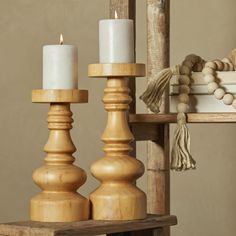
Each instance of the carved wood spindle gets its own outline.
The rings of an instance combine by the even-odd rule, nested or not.
[[[129,109],[129,105],[132,99],[129,94],[130,90],[127,84],[129,80],[125,77],[144,76],[145,66],[138,64],[94,64],[89,66],[89,76],[94,77],[107,77],[107,86],[104,91],[104,96],[103,101],[108,114],[107,125],[101,139],[105,144],[104,149],[105,157],[95,162],[91,167],[91,172],[101,183],[100,187],[90,194],[90,198],[92,205],[92,217],[96,220],[121,220],[142,219],[146,217],[146,194],[135,186],[135,180],[144,174],[144,166],[140,161],[128,155],[132,149],[129,143],[133,140],[133,136],[130,130],[127,122],[126,113]]]
[[[74,91],[74,94],[69,91],[64,91],[64,93],[58,90],[35,90],[33,93],[33,101],[36,102],[50,102],[50,110],[48,114],[48,128],[50,131],[49,138],[45,146],[44,150],[47,154],[45,158],[45,165],[37,169],[33,174],[33,180],[43,191],[35,197],[31,199],[31,220],[47,222],[65,222],[83,220],[88,219],[89,213],[89,204],[88,200],[77,192],[78,188],[86,182],[86,172],[72,163],[76,160],[72,155],[76,150],[70,135],[70,129],[72,129],[72,113],[70,109],[70,102],[81,102],[81,98],[78,98],[78,92]],[[86,100],[87,95],[87,91],[79,91],[83,96],[82,100]]]

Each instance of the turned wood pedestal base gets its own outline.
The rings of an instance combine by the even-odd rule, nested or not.
[[[79,90],[34,90],[32,93],[32,101],[39,103],[50,103],[50,110],[48,114],[48,127],[50,131],[49,138],[44,150],[47,154],[45,158],[45,165],[37,169],[33,174],[33,181],[42,189],[41,193],[31,199],[30,213],[31,220],[45,222],[67,222],[83,220],[87,220],[89,216],[89,201],[77,192],[78,188],[86,182],[86,172],[73,164],[75,159],[72,155],[76,150],[70,135],[70,129],[72,129],[72,113],[70,109],[70,103],[76,103],[87,102],[88,95],[87,91]]]
[[[129,95],[128,81],[128,77],[145,76],[145,66],[142,64],[93,64],[89,66],[89,77],[107,77],[107,86],[104,91],[104,96],[103,101],[108,114],[108,119],[106,128],[102,136],[102,140],[105,144],[103,149],[105,153],[105,157],[95,162],[91,167],[91,172],[101,183],[100,187],[90,194],[90,198],[92,205],[92,218],[96,220],[127,220],[142,219],[146,218],[146,197],[145,193],[135,186],[135,180],[144,174],[144,165],[138,160],[128,155],[132,149],[129,143],[133,140],[133,136],[129,128],[126,117],[131,99]]]

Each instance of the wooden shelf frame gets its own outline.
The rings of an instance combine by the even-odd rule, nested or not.
[[[236,123],[236,113],[188,113],[187,116],[187,122],[190,123]],[[175,113],[169,113],[167,114],[130,114],[129,117],[129,122],[132,124],[140,124],[138,123],[147,124],[157,124],[176,123],[177,121],[177,114]]]
[[[160,229],[166,226],[171,226],[177,224],[177,220],[175,216],[167,216],[149,215],[146,219],[142,220],[122,221],[94,221],[92,220],[76,222],[68,223],[48,223],[28,221],[12,223],[0,224],[0,235],[21,236],[78,236],[86,236],[104,234],[115,234],[119,232],[124,232],[137,231],[147,229]]]

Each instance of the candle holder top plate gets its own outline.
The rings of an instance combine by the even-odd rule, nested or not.
[[[127,63],[113,63],[109,64],[90,64],[88,67],[88,76],[91,77],[143,77],[146,75],[145,70],[145,64]]]
[[[42,89],[37,89],[39,90],[32,90],[32,102],[35,103],[87,103],[88,101],[88,90],[67,89],[63,90],[64,89],[50,89],[46,90]]]

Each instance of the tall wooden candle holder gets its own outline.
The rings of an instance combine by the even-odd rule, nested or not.
[[[105,94],[103,100],[106,109],[108,113],[108,119],[106,128],[102,136],[102,140],[105,144],[103,149],[105,153],[105,157],[97,161],[92,165],[91,170],[92,174],[101,182],[101,186],[89,195],[92,205],[92,218],[96,220],[125,220],[142,219],[146,217],[146,194],[135,186],[135,180],[144,174],[144,165],[138,160],[128,155],[132,149],[129,143],[133,140],[133,136],[129,128],[126,118],[130,103],[132,99],[129,95],[130,90],[128,87],[128,77],[133,77],[145,76],[145,64],[90,64],[88,70],[89,77],[107,77],[107,86],[104,91]]]
[[[70,109],[70,103],[86,103],[88,100],[88,92],[85,90],[32,90],[32,102],[37,103],[50,103],[50,110],[48,114],[48,127],[50,131],[49,138],[44,150],[47,154],[45,158],[45,165],[38,169],[33,174],[33,180],[43,191],[39,194],[31,199],[31,220],[45,222],[66,222],[83,220],[87,220],[89,216],[89,201],[77,192],[78,188],[86,182],[86,173],[80,168],[72,164],[75,159],[72,155],[76,150],[70,135],[70,129],[72,129],[72,113]]]

